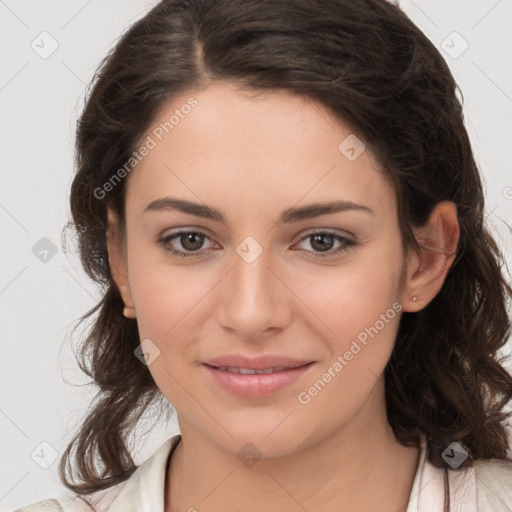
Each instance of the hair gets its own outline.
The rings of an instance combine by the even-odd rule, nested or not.
[[[214,81],[224,81],[249,91],[286,91],[321,104],[363,140],[382,166],[395,191],[403,247],[417,251],[421,248],[412,230],[426,223],[435,205],[445,200],[456,203],[460,234],[456,253],[441,290],[428,305],[416,313],[402,312],[394,350],[384,371],[387,415],[397,440],[405,446],[416,444],[422,432],[428,439],[428,460],[438,467],[446,466],[441,454],[450,443],[457,440],[470,454],[459,470],[479,459],[509,459],[508,416],[503,410],[512,397],[512,377],[505,369],[498,350],[506,344],[511,326],[507,311],[512,291],[502,273],[503,257],[484,220],[483,186],[463,121],[463,97],[444,59],[431,42],[395,4],[382,0],[162,0],[125,32],[96,70],[77,128],[75,163],[77,169],[71,186],[70,205],[81,261],[86,273],[102,288],[102,299],[79,322],[98,313],[79,350],[79,365],[100,390],[84,421],[61,457],[59,469],[63,484],[81,496],[125,481],[137,469],[126,442],[147,406],[163,398],[149,371],[133,354],[140,343],[136,320],[123,317],[124,304],[111,273],[106,245],[107,205],[115,211],[125,231],[125,178],[100,199],[94,193],[125,165],[162,108],[180,94],[202,90]]]

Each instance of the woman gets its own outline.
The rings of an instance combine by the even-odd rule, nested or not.
[[[464,125],[455,82],[439,52],[398,7],[382,0],[163,0],[126,33],[102,65],[78,125],[77,172],[71,190],[71,209],[85,271],[106,290],[102,301],[82,318],[99,313],[82,348],[82,368],[99,386],[99,397],[61,460],[61,479],[78,498],[45,500],[29,510],[194,511],[244,510],[379,511],[507,510],[512,502],[512,465],[504,406],[512,399],[512,379],[498,357],[511,328],[505,303],[512,293],[500,270],[501,254],[483,222],[484,206],[481,181]],[[180,432],[137,468],[126,442],[141,415],[154,403],[177,410]]]

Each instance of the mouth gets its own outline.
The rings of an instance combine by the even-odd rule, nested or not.
[[[295,382],[315,364],[313,360],[308,362],[295,362],[287,366],[273,366],[265,368],[256,368],[249,366],[218,366],[207,363],[202,364],[208,375],[217,386],[233,395],[246,398],[260,398],[274,394],[288,387]]]
[[[289,370],[294,368],[291,367],[286,367],[284,366],[275,368],[261,369],[248,368],[234,367],[225,367],[227,366],[221,367],[211,366],[211,367],[221,371],[225,371],[238,374],[248,375],[252,375],[257,374],[257,375],[266,374],[270,374],[284,371]]]

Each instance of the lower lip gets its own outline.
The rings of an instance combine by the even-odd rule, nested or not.
[[[267,396],[277,392],[290,385],[294,382],[314,364],[310,363],[301,367],[293,368],[269,374],[238,374],[222,370],[203,364],[203,366],[216,383],[226,390],[235,395],[248,398],[258,398]]]

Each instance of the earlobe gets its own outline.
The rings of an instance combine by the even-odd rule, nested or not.
[[[422,309],[438,294],[442,287],[455,258],[459,239],[459,229],[456,205],[448,201],[443,201],[434,208],[426,224],[415,230],[414,234],[420,248],[419,252],[411,256],[407,264],[407,279],[404,287],[402,304],[404,311],[416,312]]]
[[[114,211],[107,207],[107,229],[106,240],[109,265],[112,273],[112,277],[118,288],[125,305],[123,312],[124,317],[135,319],[136,317],[128,279],[127,263],[122,244],[123,242],[120,235],[119,222],[117,216]]]

